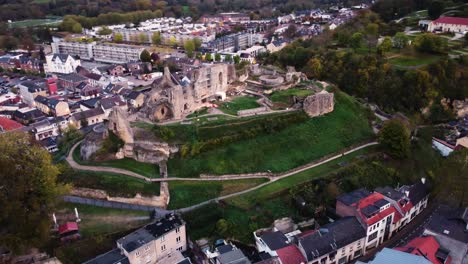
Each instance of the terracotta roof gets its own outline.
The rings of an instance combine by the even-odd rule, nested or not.
[[[448,24],[464,25],[468,25],[468,18],[454,17],[441,17],[433,21],[433,23]]]
[[[296,245],[292,245],[285,247],[278,250],[276,252],[281,261],[282,264],[297,264],[306,263],[305,259],[301,252],[299,250]]]
[[[395,248],[397,250],[408,253],[416,255],[424,256],[434,264],[450,264],[451,260],[447,253],[447,260],[445,263],[439,259],[436,255],[440,250],[440,246],[436,239],[432,236],[425,237],[418,237],[410,241],[406,246]]]
[[[3,132],[10,131],[22,128],[24,126],[19,123],[15,121],[4,117],[0,117],[0,132]]]
[[[78,229],[78,224],[75,222],[68,222],[64,224],[59,226],[59,234],[61,234],[72,231],[77,231]]]

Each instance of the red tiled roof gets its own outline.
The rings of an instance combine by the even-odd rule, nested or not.
[[[468,25],[468,18],[454,17],[441,17],[433,21],[433,23],[448,24],[464,25]]]
[[[59,226],[59,234],[67,233],[68,232],[73,231],[77,231],[78,229],[78,224],[75,222],[68,222],[64,224]]]
[[[276,251],[277,254],[280,259],[282,264],[297,264],[306,263],[306,261],[304,257],[297,247],[296,245],[290,245],[288,246],[280,249]]]
[[[4,117],[0,117],[0,133],[2,130],[6,132],[6,131],[10,131],[18,129],[23,127],[24,126],[15,121]]]
[[[361,209],[373,204],[378,201],[385,198],[382,194],[375,192],[365,198],[361,199],[358,203],[358,208],[360,217],[368,224],[366,225],[372,225],[380,221],[393,213],[394,215],[393,219],[393,223],[395,223],[399,221],[402,217],[400,213],[391,205],[390,206],[390,207],[380,212],[369,218],[368,218],[364,215],[361,213]]]
[[[395,248],[397,250],[408,253],[416,255],[424,256],[434,264],[443,264],[436,256],[436,254],[440,247],[439,243],[436,240],[433,236],[428,236],[426,237],[418,237],[409,242],[406,246]],[[452,263],[450,257],[444,264],[449,264]]]

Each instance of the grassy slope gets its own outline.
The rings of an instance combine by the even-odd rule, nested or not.
[[[401,56],[395,57],[389,60],[391,64],[401,67],[409,67],[422,66],[433,63],[437,61],[441,58],[440,56],[428,55],[421,55],[419,56]]]
[[[139,162],[133,159],[126,158],[119,160],[112,160],[100,162],[85,161],[81,160],[79,147],[77,147],[73,153],[73,158],[77,163],[82,165],[97,166],[111,167],[123,169],[131,171],[142,175],[151,178],[160,178],[159,171],[159,166],[155,164],[151,164],[147,163]]]
[[[142,180],[123,175],[99,172],[79,171],[73,174],[72,178],[67,180],[71,182],[74,186],[79,187],[99,189],[107,191],[112,196],[116,196],[133,197],[137,193],[144,195],[159,195],[160,188],[159,183],[154,182],[152,183],[146,182]]]
[[[269,226],[276,219],[283,217],[291,217],[295,218],[299,215],[295,208],[291,203],[291,199],[288,191],[291,187],[296,186],[321,177],[327,177],[330,173],[339,169],[341,163],[351,162],[361,155],[372,153],[376,151],[376,147],[370,147],[314,168],[305,171],[273,183],[253,192],[228,199],[224,204],[211,204],[198,209],[192,212],[188,213],[184,216],[188,224],[188,230],[191,239],[198,239],[202,237],[216,237],[215,226],[217,221],[222,218],[226,220],[233,225],[231,229],[234,233],[229,235],[243,242],[252,243],[252,232],[256,229]]]
[[[198,177],[200,173],[211,173],[216,174],[258,172],[270,170],[274,172],[282,172],[302,165],[324,156],[373,137],[371,129],[367,119],[366,113],[354,99],[340,92],[335,95],[336,99],[335,111],[325,116],[313,118],[303,123],[289,127],[279,132],[260,136],[255,138],[232,143],[210,151],[205,152],[193,157],[183,159],[176,157],[168,161],[169,171],[172,176],[185,177]]]
[[[219,109],[225,113],[233,115],[237,115],[237,112],[240,110],[250,109],[259,107],[260,105],[255,101],[259,99],[258,98],[249,96],[244,96],[240,97],[237,97],[231,101],[230,102],[226,102],[219,105]]]
[[[169,188],[171,197],[170,200],[169,209],[175,209],[187,207],[196,204],[221,196],[229,194],[248,189],[267,181],[267,179],[250,179],[248,180],[218,181],[205,181],[201,182],[197,181],[173,181],[169,182]]]

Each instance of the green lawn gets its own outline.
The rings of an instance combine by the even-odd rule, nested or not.
[[[308,89],[304,89],[292,88],[290,89],[277,91],[272,93],[270,96],[271,101],[275,103],[278,103],[290,105],[294,102],[292,101],[294,96],[302,98],[306,97],[314,93],[314,91]]]
[[[400,67],[415,67],[422,66],[436,62],[442,58],[440,56],[430,55],[407,56],[406,56],[402,56],[396,57],[389,59],[389,62],[394,65]]]
[[[266,179],[249,179],[247,180],[214,181],[173,181],[169,182],[170,200],[169,209],[175,209],[187,207],[221,196],[233,193],[251,188],[269,180]]]
[[[256,102],[259,98],[251,96],[240,96],[242,97],[237,97],[232,100],[232,101],[221,103],[220,102],[218,110],[219,109],[225,113],[227,114],[236,115],[238,111],[243,110],[255,108],[259,107],[260,105]]]
[[[47,19],[31,19],[27,20],[17,21],[10,23],[9,24],[10,27],[13,28],[34,27],[37,26],[56,26],[60,24],[61,23],[61,19],[51,19],[45,18]]]
[[[211,204],[185,214],[183,218],[187,221],[188,229],[188,233],[191,239],[195,240],[204,237],[213,238],[215,239],[221,236],[215,230],[216,222],[220,219],[226,219],[230,225],[230,230],[228,236],[245,243],[253,243],[253,237],[252,232],[260,228],[266,227],[270,226],[275,219],[286,217],[292,217],[297,221],[306,220],[301,218],[291,201],[289,190],[292,186],[297,186],[321,177],[327,177],[333,172],[341,168],[340,164],[356,161],[358,156],[372,153],[376,151],[376,147],[371,147],[356,152],[325,164],[308,170],[270,184],[256,191],[232,198],[219,204]]]
[[[82,165],[97,166],[111,167],[123,169],[137,173],[149,178],[160,178],[159,171],[159,165],[154,164],[139,162],[133,159],[127,158],[122,159],[118,160],[112,160],[100,162],[85,161],[81,160],[80,153],[80,146],[76,147],[73,153],[73,158],[77,163]]]
[[[229,173],[264,172],[270,170],[274,172],[283,172],[302,165],[360,142],[370,139],[374,136],[368,121],[369,112],[351,97],[341,92],[335,93],[336,102],[334,111],[324,116],[308,119],[304,122],[292,124],[285,128],[278,131],[260,135],[256,137],[225,144],[194,156],[183,158],[179,155],[169,160],[168,165],[170,175],[180,177],[198,177],[200,173],[224,174]],[[206,130],[206,134],[219,132],[231,127],[212,127],[210,131]],[[240,124],[237,129],[243,129]]]
[[[114,196],[133,197],[138,193],[148,196],[155,195],[159,195],[160,187],[158,182],[148,182],[128,176],[124,175],[100,172],[80,171],[76,171],[71,175],[67,175],[67,178],[61,180],[68,183],[72,183],[73,186],[87,188],[99,189],[107,191],[109,195]]]

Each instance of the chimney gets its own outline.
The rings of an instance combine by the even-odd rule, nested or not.
[[[422,184],[425,184],[426,180],[425,176],[424,178],[423,176],[421,179]]]

